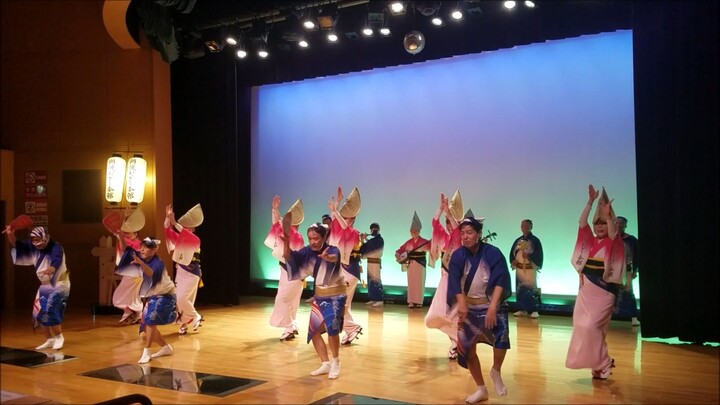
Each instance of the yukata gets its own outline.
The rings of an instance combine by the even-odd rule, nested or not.
[[[634,318],[638,317],[637,300],[633,288],[633,277],[628,274],[624,288],[619,289],[619,295],[614,312],[620,317],[625,318],[629,317]],[[632,235],[626,234],[622,236],[625,247],[625,255],[626,269],[634,274],[639,274],[638,259],[638,239]]]
[[[343,330],[348,334],[362,327],[354,321],[351,311],[351,307],[356,288],[360,280],[362,269],[360,265],[361,257],[359,250],[362,245],[360,241],[360,235],[358,231],[351,226],[341,223],[337,218],[335,213],[332,213],[333,218],[330,227],[330,234],[328,237],[328,244],[331,246],[337,246],[340,252],[340,260],[343,271],[343,275],[347,285],[346,311],[344,317],[344,321]]]
[[[195,307],[195,302],[201,281],[202,274],[200,262],[200,245],[199,240],[195,234],[185,229],[180,224],[176,225],[178,231],[172,228],[167,218],[165,224],[166,245],[169,253],[173,253],[173,258],[176,262],[175,280],[177,293],[177,310],[179,314],[178,322],[185,324],[195,321],[201,318]],[[195,241],[191,246],[188,246],[182,241],[191,239]],[[184,252],[178,257],[177,251],[183,250]]]
[[[516,298],[519,309],[530,313],[537,312],[540,304],[540,294],[537,283],[537,275],[543,264],[543,250],[540,240],[530,232],[527,236],[520,236],[514,241],[510,251],[509,259],[512,267],[516,272]],[[525,258],[518,254],[521,251],[525,253]]]
[[[280,273],[277,293],[275,298],[273,310],[269,320],[270,325],[276,327],[291,328],[297,331],[297,323],[296,318],[300,300],[303,289],[303,279],[291,280],[288,279],[286,271],[287,267],[283,256],[284,250],[284,242],[280,237],[283,233],[282,224],[279,220],[274,222],[264,242],[265,246],[272,249],[272,256],[278,260]],[[294,226],[290,228],[290,249],[297,250],[304,248],[304,242],[303,237]]]
[[[142,282],[142,277],[123,276],[120,282],[113,292],[112,301],[114,306],[127,312],[131,311],[139,314],[142,310],[143,306],[139,293]],[[126,239],[125,240],[127,246],[139,252],[141,244],[139,239]],[[123,253],[118,242],[116,253],[116,265],[118,264]]]
[[[507,298],[512,295],[510,277],[505,257],[497,247],[484,243],[480,243],[478,250],[474,255],[471,250],[464,247],[456,249],[451,258],[449,263],[447,296],[449,306],[456,304],[458,294],[464,294],[468,310],[466,321],[459,325],[458,336],[458,364],[467,369],[467,354],[473,345],[477,343],[485,343],[497,349],[510,349]],[[485,320],[495,287],[502,287],[502,294],[498,303],[496,325],[491,329],[485,328]]]
[[[600,239],[594,236],[590,226],[587,222],[588,205],[583,213],[576,243],[571,262],[580,276],[580,285],[573,312],[573,327],[571,339],[566,359],[566,367],[572,369],[591,368],[595,377],[604,372],[608,372],[613,365],[613,361],[608,352],[606,337],[612,314],[614,305],[625,272],[625,260],[624,245],[620,237],[613,239],[607,237]]]
[[[315,281],[315,298],[312,304],[308,331],[307,344],[311,341],[314,335],[321,332],[323,323],[329,336],[338,336],[343,328],[343,324],[347,294],[347,286],[339,260],[333,263],[322,260],[318,255],[324,250],[330,255],[340,256],[339,248],[326,244],[318,251],[313,251],[308,245],[297,251],[291,251],[286,269],[288,280],[300,280],[311,275]]]
[[[381,259],[384,249],[384,240],[379,233],[366,241],[360,248],[361,257],[367,259],[367,281],[368,297],[370,301],[379,302],[384,302],[383,287],[381,277]]]
[[[407,272],[408,287],[407,288],[407,303],[422,306],[424,297],[425,281],[425,273],[427,261],[426,256],[429,241],[419,236],[416,240],[412,238],[406,241],[400,248],[396,250],[396,254],[408,253],[406,264],[403,264],[403,271]]]
[[[36,294],[33,305],[34,328],[41,326],[54,326],[62,324],[65,310],[70,290],[70,280],[63,248],[58,242],[50,239],[44,249],[38,249],[28,240],[17,240],[15,247],[11,249],[11,254],[14,265],[34,266],[41,285]],[[53,267],[57,270],[50,276],[43,274],[49,267]]]
[[[122,255],[114,273],[124,276],[136,277],[141,274],[142,283],[140,289],[140,296],[146,299],[142,314],[140,332],[144,331],[146,325],[166,325],[175,322],[178,316],[176,309],[176,292],[175,285],[170,278],[161,259],[156,254],[148,260],[142,259],[153,272],[152,276],[147,276],[133,260],[138,253],[128,246]]]
[[[457,342],[457,315],[448,304],[447,294],[448,280],[448,267],[450,259],[455,250],[461,246],[461,240],[458,226],[449,233],[444,228],[437,217],[432,219],[432,228],[433,232],[430,246],[429,263],[432,268],[439,257],[441,261],[441,276],[430,306],[427,314],[425,318],[425,323],[428,328],[433,328],[438,329],[449,336],[453,342]]]

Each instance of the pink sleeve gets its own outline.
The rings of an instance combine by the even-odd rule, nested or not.
[[[624,284],[624,277],[626,269],[625,266],[625,244],[620,237],[613,239],[610,249],[609,255],[606,255],[604,262],[604,269],[603,280],[609,283]]]
[[[305,245],[304,240],[302,234],[298,232],[296,228],[291,228],[291,235],[290,246],[291,250],[298,250],[302,249]]]
[[[589,226],[585,225],[586,226],[580,226],[578,230],[578,234],[571,260],[571,263],[578,273],[581,273],[589,257],[593,242],[594,237]]]
[[[430,246],[428,264],[430,267],[434,267],[434,265],[438,258],[440,258],[442,251],[446,248],[449,237],[444,227],[440,223],[439,219],[433,218],[432,221],[432,234]]]
[[[179,239],[179,235],[176,231],[171,228],[173,227],[166,227],[164,230],[166,241],[166,246],[167,248],[169,253],[170,253],[175,250],[177,244]]]

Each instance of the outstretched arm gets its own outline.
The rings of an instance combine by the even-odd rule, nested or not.
[[[579,219],[579,223],[580,227],[588,226],[588,219],[589,215],[593,202],[597,199],[599,194],[597,190],[590,184],[588,187],[588,200],[583,210]]]
[[[272,205],[272,225],[281,221],[281,217],[279,213],[280,199],[281,198],[277,195],[276,194],[273,198]]]

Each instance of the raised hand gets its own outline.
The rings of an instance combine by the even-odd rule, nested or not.
[[[591,183],[588,187],[588,190],[589,202],[593,202],[598,198],[599,194],[599,193],[594,187]]]
[[[273,198],[272,203],[272,209],[274,210],[278,210],[280,205],[280,199],[279,195],[275,195]]]
[[[172,204],[168,204],[166,207],[166,217],[169,218],[172,216],[174,216],[174,213]]]
[[[344,196],[342,189],[343,188],[339,185],[337,189],[337,203],[339,204],[342,200]]]

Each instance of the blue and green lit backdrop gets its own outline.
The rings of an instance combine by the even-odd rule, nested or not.
[[[587,184],[606,187],[617,214],[629,218],[628,232],[637,235],[637,219],[632,50],[632,31],[618,31],[420,63],[256,88],[253,93],[252,167],[251,278],[272,286],[280,274],[277,263],[263,243],[271,222],[271,200],[275,194],[280,195],[283,214],[297,198],[303,198],[305,213],[304,231],[311,222],[319,221],[338,185],[342,185],[346,195],[357,185],[362,197],[362,208],[354,227],[366,233],[371,222],[379,222],[386,243],[382,276],[385,287],[406,286],[406,277],[394,260],[394,251],[407,239],[414,210],[423,221],[422,237],[430,237],[431,219],[438,206],[441,191],[450,196],[459,188],[466,208],[485,218],[485,230],[498,233],[494,242],[507,256],[513,240],[520,235],[520,222],[524,217],[534,220],[534,232],[544,244],[545,263],[538,280],[544,294],[577,295],[578,277],[569,260],[577,234],[577,219],[587,199]],[[440,277],[438,268],[427,270],[426,286],[434,289]]]

